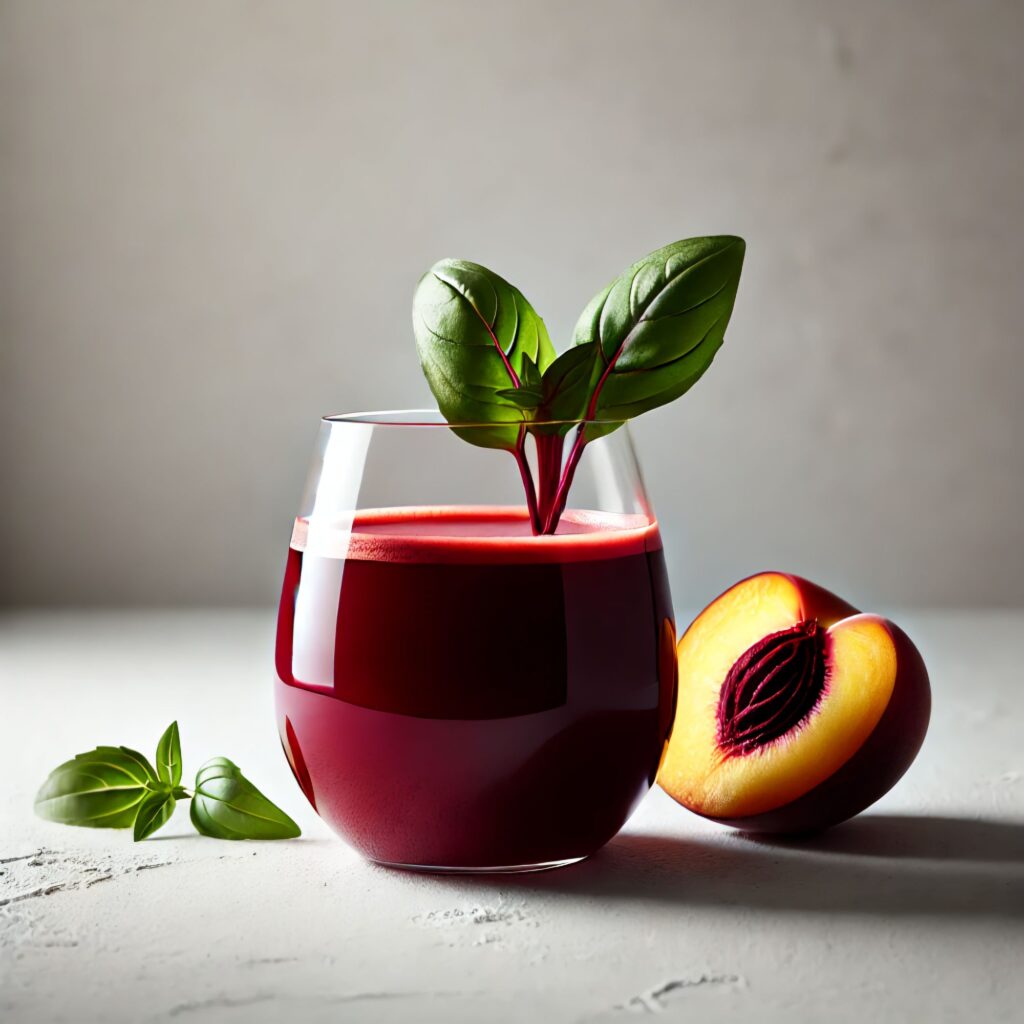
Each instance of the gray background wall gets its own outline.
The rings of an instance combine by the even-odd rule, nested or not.
[[[648,481],[667,531],[678,603],[699,604],[740,576],[768,565],[806,573],[870,606],[1024,603],[1024,419],[1021,320],[1024,8],[1018,2],[658,2],[188,3],[4,1],[0,6],[0,447],[2,470],[0,599],[7,603],[271,603],[320,412],[423,404],[429,397],[413,354],[408,303],[417,275],[443,254],[484,261],[524,288],[561,342],[588,297],[635,258],[676,237],[709,232],[743,233],[750,249],[728,342],[705,380],[687,398],[636,423]]]

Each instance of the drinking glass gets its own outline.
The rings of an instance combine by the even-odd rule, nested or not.
[[[323,417],[309,479],[291,538],[279,613],[276,654],[276,710],[282,745],[299,786],[319,815],[363,856],[386,865],[435,871],[514,872],[563,866],[587,857],[615,835],[653,783],[673,718],[675,695],[675,630],[661,541],[626,425],[603,424],[604,436],[585,445],[557,531],[534,536],[518,468],[507,453],[488,447],[491,425],[450,427],[435,411],[413,410]],[[543,428],[573,438],[577,426],[568,422]]]

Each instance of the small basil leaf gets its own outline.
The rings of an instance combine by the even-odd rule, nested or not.
[[[182,775],[182,762],[178,724],[174,720],[163,734],[158,744],[156,758],[158,775],[161,781],[169,784],[173,787],[179,785]]]
[[[264,840],[293,838],[300,835],[300,829],[292,819],[264,796],[243,775],[234,763],[225,758],[214,758],[204,764],[197,774],[194,794],[190,810],[191,819],[198,832],[205,835],[222,839],[260,839]]]
[[[733,236],[716,236],[682,240],[658,250],[635,264],[594,298],[584,311],[575,329],[575,345],[597,345],[600,369],[583,415],[589,419],[623,420],[665,404],[687,391],[705,372],[722,342],[734,305],[745,249],[743,240]]]
[[[134,824],[139,806],[150,792],[149,787],[158,781],[156,773],[143,755],[126,747],[101,746],[90,752],[79,754],[52,771],[35,797],[35,811],[41,818],[65,824],[87,827],[128,828]]]
[[[554,359],[554,352],[545,324],[520,291],[499,276],[476,263],[448,258],[437,263],[420,281],[413,299],[413,327],[422,368],[443,416],[452,424],[496,424],[492,429],[460,432],[460,436],[482,447],[514,448],[524,416],[521,406],[501,393],[525,384],[531,388],[536,376]]]
[[[543,387],[541,372],[536,362],[528,355],[524,355],[522,363],[522,371],[520,375],[520,380],[521,388],[537,392],[541,392]]]
[[[579,343],[559,355],[545,370],[542,382],[542,389],[544,400],[544,418],[552,420],[575,420],[583,417],[593,387],[599,376],[601,364],[598,357],[597,343]]]
[[[139,842],[155,832],[165,824],[172,816],[176,803],[175,798],[169,788],[164,788],[157,790],[153,790],[148,793],[139,806],[134,825],[133,837],[135,842]]]
[[[542,394],[538,391],[528,390],[524,387],[519,389],[508,389],[498,392],[497,394],[518,406],[521,410],[533,410],[539,407],[543,400]]]

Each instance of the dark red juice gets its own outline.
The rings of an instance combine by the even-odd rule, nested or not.
[[[398,864],[477,868],[541,864],[583,857],[615,835],[652,783],[672,719],[675,688],[674,627],[658,527],[646,517],[567,511],[555,536],[533,537],[523,512],[497,508],[430,508],[358,513],[351,528],[327,530],[298,520],[289,556],[279,615],[276,694],[281,739],[298,782],[318,813],[357,849],[372,859]]]

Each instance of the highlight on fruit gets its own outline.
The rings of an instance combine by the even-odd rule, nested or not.
[[[927,670],[917,648],[897,625],[880,616],[862,613],[832,593],[798,576],[768,571],[739,582],[713,601],[694,621],[678,643],[678,696],[674,726],[658,777],[659,785],[680,804],[706,818],[754,833],[803,833],[821,830],[855,816],[888,792],[908,769],[922,745],[930,717],[931,697]]]

